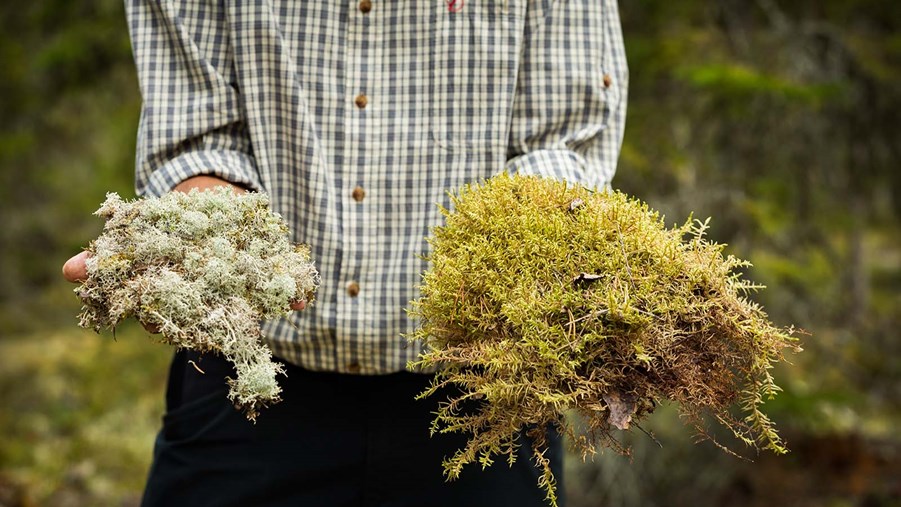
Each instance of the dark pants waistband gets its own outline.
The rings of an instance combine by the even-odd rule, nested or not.
[[[465,445],[466,435],[429,435],[431,419],[441,395],[418,401],[413,398],[428,386],[430,376],[404,372],[381,376],[358,376],[308,370],[286,364],[287,376],[278,378],[283,389],[282,402],[262,410],[255,425],[228,403],[225,377],[235,375],[230,363],[217,356],[180,351],[173,360],[167,392],[167,411],[157,440],[143,505],[148,506],[362,506],[458,507],[545,506],[544,492],[537,487],[539,473],[530,459],[530,444],[524,435],[517,464],[509,468],[502,459],[484,471],[475,465],[464,471],[459,480],[449,483],[443,478],[441,460]],[[549,454],[562,492],[562,452],[559,435],[553,434]],[[201,374],[189,361],[193,361],[205,373]]]

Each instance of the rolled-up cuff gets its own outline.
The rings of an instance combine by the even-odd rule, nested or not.
[[[611,177],[604,171],[591,168],[579,154],[569,150],[548,150],[537,150],[509,159],[505,165],[505,171],[511,174],[534,175],[572,183],[577,183],[586,187],[600,190],[609,188]]]
[[[217,177],[252,191],[262,191],[262,186],[252,157],[244,153],[226,150],[205,150],[183,153],[165,163],[152,172],[145,181],[137,181],[136,190],[139,196],[160,196],[170,191],[180,183],[192,177],[204,175]]]

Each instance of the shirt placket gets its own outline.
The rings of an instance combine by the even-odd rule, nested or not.
[[[366,316],[373,301],[375,289],[366,283],[363,267],[367,253],[366,229],[369,213],[369,191],[365,177],[365,170],[374,137],[371,132],[379,99],[373,95],[370,86],[373,81],[372,42],[373,0],[350,0],[347,31],[345,87],[346,93],[344,109],[345,121],[344,165],[340,169],[344,175],[339,193],[342,204],[343,226],[344,233],[342,239],[344,255],[337,308],[339,325],[337,331],[339,367],[349,373],[365,372],[371,369],[367,345],[364,341]]]

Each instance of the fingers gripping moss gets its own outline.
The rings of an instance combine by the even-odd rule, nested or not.
[[[163,342],[185,349],[219,352],[236,366],[237,377],[230,380],[229,399],[253,421],[261,408],[279,400],[280,389],[275,376],[284,373],[282,366],[272,361],[271,351],[262,341],[259,321],[289,315],[292,302],[311,301],[320,280],[306,246],[292,246],[284,219],[270,210],[268,196],[259,193],[237,194],[225,187],[206,191],[174,192],[161,197],[126,202],[113,192],[95,214],[107,220],[103,232],[88,248],[87,278],[75,291],[83,303],[80,326],[96,330],[113,329],[129,316],[160,330]]]
[[[785,348],[798,349],[792,330],[772,326],[763,310],[743,296],[760,287],[742,279],[738,271],[749,263],[722,254],[723,246],[704,240],[705,224],[689,220],[680,227],[667,229],[658,215],[643,204],[618,192],[599,193],[547,179],[503,174],[452,196],[454,211],[443,210],[447,225],[433,229],[429,270],[422,276],[422,297],[412,303],[411,314],[420,319],[421,327],[409,338],[426,342],[425,353],[411,367],[442,367],[428,395],[442,385],[456,384],[463,394],[440,407],[432,430],[470,433],[468,445],[444,463],[448,475],[455,478],[469,462],[489,463],[496,454],[514,460],[518,430],[557,425],[586,456],[599,445],[620,448],[613,431],[627,429],[648,415],[661,400],[677,401],[685,420],[706,437],[705,419],[721,422],[745,443],[783,453],[786,448],[759,406],[779,390],[769,372]],[[543,453],[542,431],[535,431],[534,459],[544,472],[541,482],[553,504],[556,499],[554,479]],[[579,413],[586,428],[582,431],[562,416],[567,410]],[[460,410],[476,402],[476,411]],[[732,416],[735,404],[744,415]]]

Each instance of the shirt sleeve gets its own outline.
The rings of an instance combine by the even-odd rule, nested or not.
[[[190,177],[201,175],[215,176],[251,190],[260,190],[260,180],[251,147],[236,81],[226,15],[215,1],[195,0],[175,2],[149,0],[126,0],[126,10],[143,103],[136,147],[136,190],[139,195],[161,195]]]
[[[617,4],[615,0],[529,0],[524,45],[513,108],[506,167],[507,172],[548,177],[577,183],[594,188],[608,187],[614,175],[623,137],[628,85],[628,71]]]

